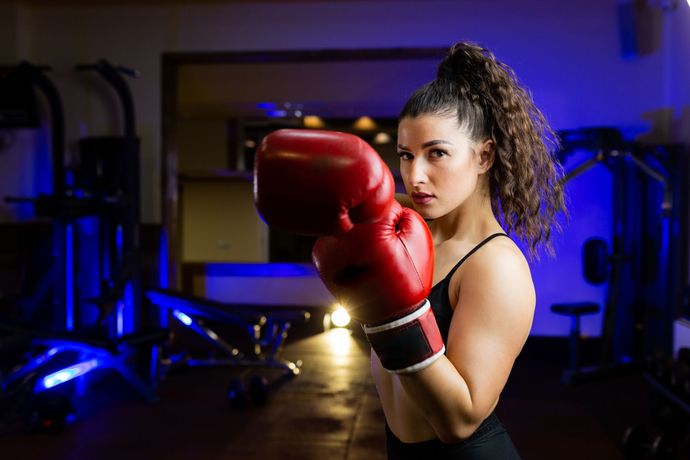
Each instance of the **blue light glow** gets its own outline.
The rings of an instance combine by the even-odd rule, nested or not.
[[[282,118],[287,116],[288,112],[285,110],[268,110],[265,115],[271,118]]]
[[[74,247],[74,226],[68,223],[65,227],[65,247],[66,293],[65,291],[66,299],[66,312],[65,325],[67,330],[71,331],[74,330],[75,302],[75,293],[74,278],[75,274]]]
[[[159,285],[161,288],[165,288],[169,287],[168,270],[169,270],[168,261],[168,242],[167,233],[163,230],[161,233],[159,248],[158,264],[159,276]]]
[[[79,363],[48,375],[42,379],[36,391],[40,391],[49,389],[78,377],[87,373],[98,366],[98,359],[93,359],[91,360]]]
[[[121,254],[123,245],[123,230],[121,225],[117,225],[116,236],[116,243],[118,251],[118,254]]]
[[[74,243],[75,247],[74,254],[76,272],[75,301],[75,328],[95,324],[98,320],[98,308],[82,307],[82,299],[89,298],[98,298],[102,293],[102,269],[100,257],[101,253],[106,253],[110,251],[101,251],[101,243],[100,218],[95,216],[86,216],[78,219],[74,225]],[[75,195],[83,195],[83,191],[79,193],[75,192]]]
[[[173,310],[173,315],[180,321],[187,326],[190,326],[192,323],[192,319],[187,315],[178,310]]]
[[[122,322],[123,320],[122,329],[122,333],[129,333],[134,332],[135,326],[135,315],[134,306],[135,304],[133,287],[131,282],[126,284],[124,294],[124,303],[122,311]]]
[[[168,240],[167,233],[163,230],[160,237],[158,261],[158,268],[159,286],[164,289],[169,287],[169,270],[168,259],[169,255],[168,250]],[[165,328],[169,326],[169,309],[160,307],[158,310],[158,319],[160,327]]]
[[[69,369],[54,373],[44,379],[44,386],[48,389],[72,379],[76,376],[77,370],[73,369]]]
[[[664,218],[661,223],[662,227],[661,234],[661,250],[659,255],[660,259],[659,262],[661,267],[667,267],[671,242],[670,237],[670,227],[671,225],[670,218]],[[669,275],[666,273],[666,269],[663,269],[664,278]]]
[[[46,353],[36,360],[36,364],[40,364],[46,361],[51,357],[58,353],[58,349],[56,348],[50,348]]]
[[[232,263],[228,264],[223,263],[219,264],[210,264],[206,266],[206,276],[213,276],[256,277],[310,277],[317,276],[317,272],[314,266],[310,264],[284,263]]]
[[[122,337],[124,333],[124,320],[123,316],[124,310],[124,302],[118,300],[117,305],[117,312],[116,329],[117,327],[116,333],[118,337]]]
[[[272,102],[261,102],[257,104],[257,108],[265,110],[272,110],[276,108],[277,104]]]

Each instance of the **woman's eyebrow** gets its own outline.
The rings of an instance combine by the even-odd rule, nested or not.
[[[446,144],[453,145],[452,142],[446,140],[438,139],[437,140],[433,140],[426,142],[421,145],[422,148],[426,148],[434,145],[441,144]]]
[[[446,144],[453,145],[452,142],[440,139],[438,139],[434,140],[428,141],[422,144],[421,147],[423,149],[439,144]],[[398,148],[402,150],[409,150],[409,147],[406,146],[401,144],[398,144]]]

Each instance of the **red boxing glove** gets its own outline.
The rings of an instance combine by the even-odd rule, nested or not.
[[[259,213],[270,226],[308,235],[341,234],[350,230],[355,223],[374,222],[386,214],[390,208],[394,195],[394,182],[390,171],[380,157],[365,141],[354,135],[331,131],[283,129],[271,133],[263,139],[256,156],[254,174],[254,200]]]
[[[423,369],[441,356],[445,350],[444,344],[429,303],[426,299],[432,286],[433,270],[433,242],[427,225],[419,214],[394,202],[388,215],[377,223],[356,225],[352,230],[341,236],[326,236],[318,239],[313,250],[313,259],[322,279],[331,292],[346,306],[351,316],[362,323],[367,337],[386,370],[397,373],[413,372]]]

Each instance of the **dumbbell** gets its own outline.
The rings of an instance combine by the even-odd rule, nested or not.
[[[246,408],[248,404],[248,399],[246,389],[244,383],[241,379],[235,378],[230,381],[227,390],[227,397],[228,401],[233,408],[237,410],[242,410]]]
[[[250,378],[248,390],[242,379],[236,378],[232,379],[228,385],[227,396],[228,400],[233,408],[239,410],[243,410],[248,406],[250,401],[257,406],[264,406],[268,400],[270,386],[267,379],[259,375],[255,375]]]

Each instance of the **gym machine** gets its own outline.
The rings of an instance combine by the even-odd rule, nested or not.
[[[680,226],[685,226],[687,198],[681,186],[687,179],[687,164],[679,148],[671,146],[648,146],[624,141],[620,132],[613,128],[589,128],[559,132],[562,139],[561,162],[571,153],[580,149],[593,153],[592,157],[567,172],[563,182],[567,182],[596,166],[603,165],[612,175],[613,210],[611,245],[610,249],[604,239],[594,238],[587,241],[583,249],[583,265],[585,276],[591,284],[607,283],[602,332],[600,362],[595,367],[570,369],[570,380],[574,383],[613,374],[641,369],[645,357],[658,351],[670,352],[672,345],[671,329],[682,297],[682,288],[687,271],[684,256],[687,243],[679,237]],[[586,309],[585,314],[594,312],[590,301],[578,307]],[[575,307],[570,314],[574,315],[582,313]]]
[[[603,238],[592,238],[586,241],[583,250],[583,270],[586,280],[593,285],[606,283],[606,291],[599,363],[595,366],[581,367],[578,361],[579,317],[599,311],[599,305],[593,302],[551,305],[554,312],[573,316],[570,341],[570,366],[562,376],[565,383],[580,383],[625,374],[641,375],[649,385],[652,407],[647,421],[630,426],[623,435],[622,450],[626,459],[675,459],[679,442],[684,437],[690,418],[690,355],[686,352],[673,357],[673,323],[680,315],[687,275],[688,242],[680,236],[688,233],[688,156],[681,145],[647,145],[625,141],[619,131],[613,128],[588,128],[561,132],[562,145],[561,162],[573,151],[584,150],[592,153],[592,157],[570,170],[564,179],[565,183],[599,165],[605,166],[612,175],[613,210],[611,249]]]
[[[29,345],[18,362],[14,362],[0,374],[0,407],[7,406],[0,421],[0,430],[20,426],[32,429],[56,429],[62,427],[72,411],[72,400],[85,392],[84,376],[97,369],[114,371],[147,401],[157,401],[158,355],[159,343],[167,339],[167,330],[158,329],[142,309],[141,267],[139,241],[139,155],[132,98],[123,75],[135,76],[135,72],[102,60],[97,63],[77,66],[77,71],[94,71],[115,90],[123,109],[124,135],[81,139],[79,161],[70,168],[66,167],[64,147],[64,120],[58,91],[45,75],[45,69],[24,62],[13,68],[16,78],[28,81],[44,93],[50,108],[52,127],[52,193],[29,197],[7,197],[7,202],[32,204],[37,216],[51,219],[53,228],[52,268],[41,285],[50,285],[53,289],[39,289],[44,294],[51,292],[51,301],[46,309],[41,296],[33,296],[31,322],[0,318],[0,334],[4,343],[26,339]],[[32,320],[47,312],[52,319],[46,324]]]

